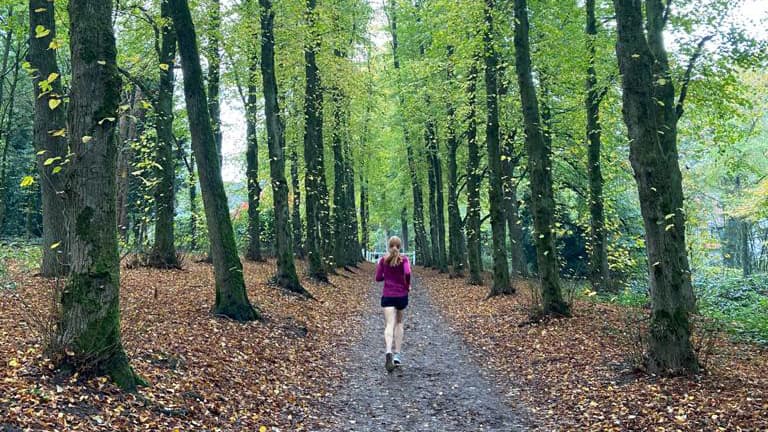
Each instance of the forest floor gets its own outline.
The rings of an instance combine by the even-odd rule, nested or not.
[[[626,307],[576,300],[573,318],[525,325],[530,307],[530,283],[516,280],[518,294],[484,300],[488,287],[474,287],[431,270],[417,268],[412,299],[406,314],[404,365],[389,375],[383,368],[383,321],[378,307],[379,287],[371,281],[374,269],[370,263],[332,277],[332,285],[302,281],[319,301],[304,300],[268,284],[275,263],[245,263],[244,271],[250,299],[263,310],[264,321],[243,324],[211,316],[213,271],[209,264],[189,263],[180,271],[123,269],[121,286],[124,342],[135,370],[151,384],[134,394],[122,393],[105,379],[61,376],[49,370],[41,353],[39,329],[52,303],[50,292],[55,282],[34,276],[30,270],[11,262],[9,274],[15,284],[0,286],[0,432],[52,430],[271,431],[472,431],[559,430],[752,431],[768,429],[768,352],[753,345],[737,344],[720,335],[712,339],[705,372],[697,377],[663,379],[640,374],[632,367],[637,348],[632,341],[633,316]]]
[[[134,395],[121,392],[103,378],[60,377],[47,370],[39,342],[37,325],[51,305],[50,288],[55,282],[33,276],[31,272],[10,264],[16,290],[0,289],[0,432],[69,430],[226,431],[283,431],[316,430],[322,423],[318,417],[332,395],[328,384],[344,380],[338,367],[359,337],[361,310],[367,303],[373,268],[369,265],[332,277],[332,285],[302,281],[319,301],[302,300],[267,283],[276,268],[274,262],[245,264],[244,272],[250,300],[264,312],[264,321],[243,324],[212,316],[210,312],[214,297],[212,266],[200,263],[187,263],[184,270],[165,271],[142,268],[121,271],[121,302],[124,344],[135,370],[151,384]],[[303,264],[297,261],[301,273]]]
[[[768,349],[749,344],[733,342],[725,335],[700,333],[693,341],[700,347],[699,356],[706,363],[703,373],[694,377],[662,378],[640,373],[635,366],[642,351],[636,340],[637,316],[628,308],[616,305],[578,300],[573,303],[573,317],[536,324],[526,324],[531,308],[530,281],[516,280],[517,295],[485,299],[489,286],[470,287],[461,279],[451,279],[432,270],[424,270],[430,296],[451,325],[475,354],[475,358],[495,372],[496,379],[519,404],[529,407],[536,424],[533,430],[604,431],[768,431]]]
[[[448,328],[424,289],[432,280],[416,277],[404,319],[403,365],[388,374],[384,368],[383,316],[379,304],[381,284],[369,283],[362,337],[352,350],[344,353],[347,357],[341,367],[346,378],[329,407],[335,420],[326,430],[358,432],[381,431],[420,432],[435,431],[483,431],[506,432],[528,430],[521,414],[507,404],[502,392],[474,360],[460,337]]]

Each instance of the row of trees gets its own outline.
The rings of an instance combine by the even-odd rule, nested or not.
[[[554,186],[571,189],[586,206],[588,267],[583,271],[598,292],[614,291],[620,285],[612,280],[608,247],[611,222],[606,212],[603,165],[620,163],[621,151],[605,154],[601,108],[607,99],[620,103],[626,133],[617,127],[616,110],[609,106],[612,142],[629,143],[628,160],[635,180],[644,235],[652,307],[647,367],[657,373],[697,372],[698,364],[691,345],[689,316],[696,311],[687,246],[678,132],[691,85],[701,67],[712,81],[732,79],[734,71],[712,73],[713,63],[701,64],[706,45],[718,43],[719,56],[708,60],[718,64],[760,64],[760,44],[746,37],[736,25],[729,29],[742,38],[735,40],[709,27],[698,39],[686,41],[685,55],[671,60],[663,36],[677,27],[697,28],[716,15],[726,22],[733,9],[715,2],[685,18],[696,3],[616,0],[612,4],[591,0],[581,6],[542,1],[530,6],[525,0],[502,2],[487,0],[466,5],[443,2],[388,2],[386,10],[394,57],[394,79],[411,180],[416,249],[420,262],[461,276],[466,262],[463,254],[445,254],[441,169],[436,125],[442,126],[449,172],[449,251],[466,249],[470,283],[481,283],[482,259],[480,234],[483,219],[490,218],[493,281],[488,296],[513,293],[509,273],[527,274],[525,243],[536,247],[532,265],[541,284],[541,315],[567,316],[570,312],[561,292],[562,238],[574,235],[562,227],[568,212],[556,205]],[[466,142],[466,171],[460,178],[457,174],[457,128],[464,128],[459,141]],[[427,168],[428,208],[424,210],[422,183],[417,166],[420,152]],[[456,217],[456,191],[466,188],[466,218]],[[488,179],[488,216],[482,218],[481,183]],[[478,145],[478,123],[484,123],[486,150],[483,155]],[[581,186],[567,177],[562,165],[579,172]],[[522,177],[529,183],[524,202],[517,199]],[[521,226],[523,218],[533,224],[526,240]],[[553,145],[570,146],[563,157],[562,147],[553,159]],[[419,133],[423,135],[421,148],[413,146]],[[573,21],[574,15],[583,17],[581,28]],[[457,105],[464,118],[457,122]],[[614,228],[614,239],[623,234]],[[615,26],[601,26],[605,22],[615,22]],[[427,213],[429,230],[422,214]]]
[[[60,3],[35,0],[13,3],[4,17],[0,127],[5,124],[2,171],[3,210],[24,200],[28,209],[41,208],[45,276],[68,275],[69,283],[62,300],[62,346],[78,355],[67,361],[94,364],[129,389],[141,381],[131,371],[119,342],[118,285],[118,244],[148,245],[145,264],[162,268],[177,268],[180,228],[193,248],[206,246],[215,271],[216,294],[213,313],[244,321],[260,318],[260,310],[247,299],[235,230],[223,176],[224,158],[222,106],[240,102],[243,108],[246,221],[244,257],[263,261],[265,229],[277,264],[276,283],[310,298],[300,281],[293,258],[307,258],[309,276],[324,282],[339,267],[356,264],[375,236],[399,229],[409,250],[414,242],[418,262],[482,285],[485,250],[489,250],[493,276],[489,296],[514,293],[509,276],[536,273],[541,283],[541,315],[567,316],[570,312],[561,292],[561,277],[568,272],[589,277],[596,291],[613,291],[633,271],[649,276],[653,304],[648,367],[655,372],[695,371],[698,366],[690,344],[689,316],[696,308],[692,288],[685,217],[692,205],[684,200],[678,148],[695,146],[684,141],[707,117],[713,135],[725,127],[711,123],[731,105],[711,106],[712,88],[721,89],[760,62],[761,47],[734,24],[726,35],[711,22],[729,23],[731,7],[718,1],[588,0],[582,5],[553,1],[386,1],[381,21],[366,2],[354,0],[245,0],[229,7],[212,0],[191,11],[186,0],[93,5],[71,0],[66,21]],[[668,54],[662,35],[680,28],[702,33]],[[392,49],[375,48],[369,24],[384,21]],[[19,160],[36,160],[36,173],[29,167],[6,174],[14,148]],[[179,77],[183,77],[184,103],[173,96]],[[718,89],[722,101],[736,101],[738,94]],[[34,149],[22,150],[26,125]],[[691,104],[690,123],[679,121]],[[717,45],[716,54],[704,55],[707,45]],[[27,211],[29,227],[39,212]],[[264,197],[271,197],[271,209],[262,208]],[[196,233],[207,228],[207,243]],[[197,215],[200,197],[205,217]],[[115,42],[113,25],[121,30]]]

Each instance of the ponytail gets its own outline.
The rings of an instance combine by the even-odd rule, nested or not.
[[[388,254],[385,258],[385,262],[389,265],[393,267],[398,265],[403,262],[403,257],[400,253],[401,242],[400,238],[396,236],[392,236],[388,241]]]

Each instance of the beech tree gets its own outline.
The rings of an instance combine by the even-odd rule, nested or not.
[[[169,0],[175,30],[177,34],[184,78],[184,90],[189,119],[192,144],[196,158],[209,237],[211,244],[211,257],[213,262],[216,290],[216,299],[213,309],[213,314],[222,315],[240,321],[259,319],[259,311],[251,305],[246,292],[241,263],[237,251],[225,192],[204,88],[196,35],[187,0]]]
[[[647,367],[651,372],[665,374],[698,372],[699,366],[691,341],[690,314],[694,311],[695,303],[686,248],[682,182],[677,145],[677,124],[682,113],[686,86],[677,101],[663,38],[668,6],[660,0],[615,0],[618,36],[616,51],[622,77],[623,101],[623,115],[630,137],[630,159],[636,180],[645,231],[652,308],[649,336]]]
[[[69,2],[70,42],[72,75],[68,111],[68,140],[70,152],[66,169],[65,207],[70,257],[69,277],[61,294],[61,312],[57,329],[58,334],[56,342],[64,355],[61,359],[62,366],[108,375],[122,388],[133,391],[142,381],[131,369],[121,341],[119,295],[119,263],[116,221],[115,191],[116,151],[115,127],[120,99],[121,82],[116,65],[116,49],[112,23],[113,6],[111,1],[79,0]]]

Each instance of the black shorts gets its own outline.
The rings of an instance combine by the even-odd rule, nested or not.
[[[398,310],[402,310],[406,308],[408,304],[408,296],[400,297],[384,297],[384,295],[381,299],[381,307],[394,307]]]

